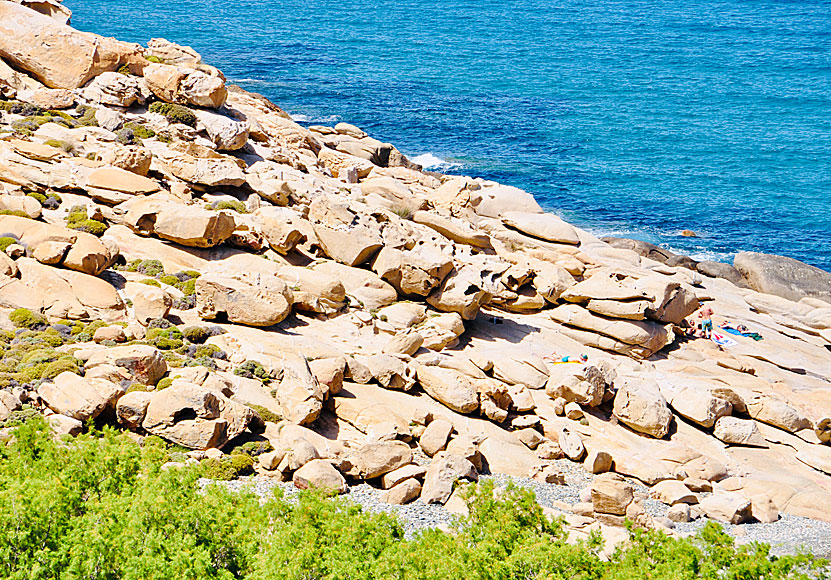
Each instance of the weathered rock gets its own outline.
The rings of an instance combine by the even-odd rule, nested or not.
[[[408,479],[423,479],[426,472],[426,467],[421,465],[413,464],[409,464],[383,475],[381,479],[381,484],[383,489],[389,489]]]
[[[514,432],[514,435],[525,445],[530,449],[536,449],[544,440],[544,439],[535,428],[524,428]]]
[[[616,383],[618,387],[614,402],[613,413],[619,420],[634,430],[660,439],[667,435],[673,420],[673,416],[656,383],[644,379],[626,378]]]
[[[690,508],[688,504],[682,503],[677,503],[679,504],[672,505],[667,512],[667,518],[671,521],[679,523],[688,523],[691,519]]]
[[[366,359],[366,365],[372,377],[383,387],[392,389],[409,390],[415,383],[412,371],[406,363],[398,357],[388,354],[372,355]]]
[[[453,491],[454,485],[459,479],[478,480],[478,475],[472,463],[463,457],[446,452],[440,452],[432,460],[427,470],[422,488],[421,498],[424,503],[437,503],[442,504],[446,503]]]
[[[113,144],[104,151],[101,155],[101,159],[102,163],[142,176],[146,176],[150,169],[152,161],[152,155],[146,148],[136,145],[122,146]]]
[[[698,498],[683,482],[676,480],[665,480],[655,484],[650,491],[650,496],[654,499],[668,505],[674,505],[679,503],[694,504],[698,503]]]
[[[453,268],[453,262],[436,247],[429,245],[421,245],[410,251],[403,251],[388,247],[383,247],[376,256],[372,266],[374,271],[382,278],[391,284],[400,294],[409,295],[426,296],[443,281]]]
[[[771,498],[765,494],[754,495],[750,498],[751,504],[751,516],[756,520],[762,523],[772,523],[778,521],[780,516],[779,509]]]
[[[729,281],[741,288],[745,288],[749,286],[739,270],[732,266],[724,263],[711,261],[703,261],[696,264],[696,270],[703,275],[715,278],[721,278]]]
[[[480,406],[476,387],[468,378],[453,370],[431,366],[419,365],[416,372],[418,380],[423,389],[432,397],[449,408],[460,413],[471,413]]]
[[[313,224],[314,230],[326,254],[335,260],[349,266],[359,265],[367,261],[382,247],[383,243],[380,233],[380,224],[365,215],[355,213],[345,206],[327,203],[324,199],[317,198],[310,206],[309,217]]]
[[[506,225],[530,236],[552,242],[579,245],[580,239],[572,226],[553,214],[547,213],[529,213],[517,211],[508,211],[501,216],[503,221]]]
[[[144,284],[128,282],[126,286],[126,292],[132,301],[134,314],[136,319],[141,325],[146,327],[152,319],[166,318],[172,306],[172,300],[169,294],[160,288],[155,287]]]
[[[138,391],[132,391],[118,398],[116,406],[116,415],[121,423],[132,429],[138,429],[143,421],[153,393]]]
[[[108,381],[101,379],[87,379],[67,371],[58,375],[50,382],[43,383],[38,389],[38,394],[46,403],[49,407],[58,413],[83,421],[97,417],[103,410],[117,399],[123,392],[120,387]]]
[[[573,461],[579,461],[584,457],[586,450],[580,435],[575,432],[565,428],[561,428],[558,432],[558,443],[564,454]]]
[[[340,493],[344,493],[347,488],[345,480],[341,474],[329,461],[322,459],[316,459],[307,463],[295,472],[292,479],[294,486],[300,489],[322,489],[333,492]]]
[[[372,272],[344,265],[332,260],[324,260],[313,265],[312,269],[323,272],[341,281],[346,291],[347,296],[352,297],[367,309],[378,309],[393,303],[397,300],[397,293],[395,289]]]
[[[762,394],[754,394],[753,396],[745,399],[748,414],[758,421],[772,425],[793,433],[805,429],[812,428],[811,422],[797,409],[778,399]]]
[[[546,394],[553,399],[562,398],[567,402],[574,402],[593,407],[597,406],[602,403],[606,388],[606,381],[603,373],[596,367],[592,365],[562,364],[551,365],[549,377],[545,387]]]
[[[213,319],[224,313],[231,322],[253,326],[270,326],[283,321],[290,312],[294,297],[285,282],[275,276],[251,276],[235,278],[214,274],[206,274],[196,280],[197,309],[199,316],[205,319]]]
[[[287,208],[268,206],[256,210],[253,215],[260,225],[262,232],[270,247],[279,253],[284,255],[290,252],[300,243],[306,240],[306,236],[303,232],[301,223],[302,219],[297,213]]]
[[[751,420],[741,419],[734,417],[721,417],[715,423],[713,434],[716,438],[728,444],[767,448],[768,444],[760,432],[755,422]]]
[[[400,468],[412,462],[412,452],[408,445],[400,441],[383,441],[364,444],[356,452],[352,460],[363,479],[371,479],[382,476]]]
[[[383,354],[395,354],[412,356],[418,351],[423,344],[424,340],[420,333],[408,329],[408,330],[396,333],[384,346],[382,350]]]
[[[398,505],[402,505],[410,502],[417,498],[421,492],[422,488],[421,484],[415,479],[407,479],[387,490],[381,497],[381,501],[389,504]]]
[[[159,190],[159,184],[153,180],[117,167],[104,167],[93,171],[86,177],[86,187],[92,197],[106,203],[115,204],[129,199],[133,196],[150,194]]]
[[[0,211],[19,212],[23,212],[31,218],[36,219],[40,217],[42,209],[40,203],[30,196],[14,195],[0,195]]]
[[[716,493],[701,500],[699,506],[706,516],[710,518],[721,522],[733,524],[739,524],[748,521],[751,517],[751,502],[738,494],[730,493]]]
[[[202,71],[179,66],[149,63],[144,68],[144,78],[149,88],[155,96],[166,102],[210,108],[219,108],[226,102],[227,92],[224,81],[221,77],[209,75]]]
[[[831,273],[787,257],[751,252],[739,252],[734,259],[734,267],[741,272],[751,288],[760,292],[777,295],[790,300],[797,301],[805,297],[819,298],[831,303]]]
[[[434,290],[427,298],[427,302],[436,309],[445,312],[455,312],[459,314],[466,320],[473,320],[478,313],[481,306],[489,301],[492,295],[484,288],[481,273],[473,267],[464,267],[459,270],[454,269],[445,279],[443,284]]]
[[[136,381],[146,385],[155,384],[162,378],[167,371],[167,364],[159,351],[152,346],[139,344],[112,347],[97,351],[85,362],[85,369],[89,370],[97,366],[106,364],[124,368]]]
[[[179,65],[194,66],[201,63],[202,59],[198,52],[191,47],[177,44],[162,38],[154,38],[147,42],[147,50],[150,55],[158,57],[162,62]]]
[[[13,2],[4,2],[0,8],[0,20],[3,24],[3,32],[0,36],[0,56],[18,68],[27,72],[47,86],[53,88],[76,89],[100,73],[117,69],[120,65],[131,60],[141,58],[138,54],[138,46],[75,30],[35,11]]]
[[[246,144],[248,140],[248,124],[231,118],[221,114],[205,110],[195,110],[194,112],[198,121],[204,129],[209,138],[220,151],[233,151],[243,148]]]
[[[614,474],[603,474],[595,478],[591,485],[591,499],[594,511],[603,514],[626,515],[626,509],[632,502],[634,498],[633,490],[632,486],[624,481],[621,477]]]
[[[86,100],[96,104],[108,106],[129,107],[143,98],[137,77],[121,74],[114,72],[103,72],[94,78],[83,90],[83,95]]]
[[[300,267],[290,266],[285,266],[278,271],[277,276],[285,282],[292,289],[293,301],[296,309],[306,311],[328,314],[333,314],[341,310],[346,304],[346,292],[340,281],[324,273]]]
[[[225,242],[231,235],[236,227],[234,219],[228,212],[223,211],[215,212],[192,206],[183,206],[171,204],[159,209],[156,215],[152,230],[158,237],[187,246],[204,248],[214,246]]]
[[[591,450],[584,461],[583,466],[589,473],[598,474],[611,471],[613,464],[613,456],[607,452],[596,450]]]
[[[282,377],[274,393],[276,399],[280,405],[282,415],[286,420],[299,425],[309,424],[319,417],[325,395],[324,391],[305,358],[297,352],[283,352]]]
[[[495,218],[501,218],[506,212],[542,213],[542,210],[532,195],[515,187],[499,185],[485,187],[467,187],[470,203],[478,215]]]
[[[435,419],[427,425],[426,429],[419,439],[419,444],[426,455],[432,457],[437,453],[445,448],[453,431],[453,424],[443,419]]]
[[[709,389],[674,385],[667,382],[662,384],[660,389],[668,403],[676,413],[706,428],[711,428],[719,418],[727,416],[732,412],[732,405],[727,401],[714,395]]]

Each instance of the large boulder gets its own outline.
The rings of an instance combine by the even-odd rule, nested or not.
[[[308,237],[304,234],[304,220],[295,212],[287,208],[270,206],[266,206],[256,210],[253,215],[256,222],[260,227],[265,238],[271,248],[277,252],[284,255],[289,253],[300,243],[304,242]]]
[[[465,320],[475,320],[481,306],[488,303],[493,296],[484,286],[481,271],[474,266],[465,266],[460,269],[453,269],[441,285],[433,290],[427,298],[427,302],[436,309],[445,312],[456,312]]]
[[[759,430],[755,422],[756,421],[726,416],[718,419],[715,423],[713,434],[716,438],[730,445],[741,445],[766,448],[768,444],[766,440]]]
[[[776,295],[796,302],[805,297],[819,298],[831,303],[831,273],[788,257],[752,252],[741,252],[734,258],[734,266],[744,277],[751,288],[759,292]]]
[[[339,471],[329,461],[322,459],[316,459],[307,463],[294,472],[292,479],[294,486],[300,489],[318,489],[338,493],[344,493],[347,488],[345,480]]]
[[[85,188],[91,197],[103,203],[112,204],[117,204],[128,200],[134,196],[145,195],[158,191],[160,188],[157,182],[127,170],[115,167],[103,167],[93,171],[86,177]]]
[[[75,30],[29,8],[13,2],[0,2],[0,56],[21,70],[25,71],[48,87],[70,89],[78,88],[100,73],[115,70],[122,64],[141,58],[138,52],[139,46]]]
[[[626,482],[617,474],[610,473],[600,475],[594,479],[590,487],[591,493],[591,499],[594,511],[600,513],[616,515],[625,515],[627,507],[631,504],[634,499],[634,490],[632,486]]]
[[[747,521],[751,519],[751,501],[736,493],[715,493],[701,500],[699,506],[707,517],[722,522],[732,524],[739,524]]]
[[[383,245],[381,234],[381,225],[368,215],[356,213],[346,206],[318,196],[310,205],[309,218],[313,224],[314,231],[327,255],[333,259],[348,266],[356,266],[368,261]]]
[[[434,503],[445,504],[450,497],[457,481],[463,479],[478,481],[478,474],[473,464],[467,459],[461,456],[446,452],[439,452],[430,463],[426,473],[421,495],[422,501],[427,504]]]
[[[230,322],[254,326],[270,326],[278,323],[285,319],[291,311],[293,296],[291,291],[283,280],[274,276],[245,275],[243,272],[234,278],[218,274],[206,274],[196,280],[197,309],[199,316],[205,319],[214,319],[224,313]]]
[[[509,211],[502,215],[503,224],[533,237],[552,242],[579,245],[580,241],[576,231],[572,226],[553,214],[547,213],[531,213],[516,211]]]
[[[138,101],[142,99],[141,89],[137,77],[113,72],[104,72],[94,78],[83,90],[83,95],[86,100],[96,104],[108,106],[129,107]]]
[[[399,441],[382,441],[366,443],[357,450],[352,458],[352,462],[358,470],[362,478],[371,479],[382,476],[411,463],[413,457],[411,449],[406,443]]]
[[[783,401],[764,394],[754,394],[749,397],[745,397],[747,412],[750,416],[758,421],[775,426],[792,433],[813,427],[811,422],[797,409]]]
[[[128,225],[138,233],[145,235],[152,235],[187,246],[203,248],[212,247],[225,242],[233,233],[237,225],[229,211],[212,211],[195,206],[190,206],[147,198],[134,202],[130,205],[125,218]]]
[[[332,314],[342,309],[346,303],[346,295],[344,287],[338,279],[324,273],[298,266],[285,266],[278,271],[277,276],[285,282],[292,290],[295,309],[325,314]]]
[[[476,387],[471,380],[464,375],[453,370],[434,366],[419,365],[417,369],[417,377],[420,385],[431,397],[453,410],[460,413],[470,413],[476,410],[480,404]]]
[[[664,382],[661,386],[661,392],[669,404],[676,413],[706,428],[712,428],[718,419],[729,415],[732,411],[732,404],[724,399],[715,395],[711,388],[680,385]]]
[[[542,210],[532,195],[515,187],[500,185],[494,185],[487,187],[480,187],[476,184],[468,187],[463,190],[477,214],[483,216],[495,218],[501,218],[505,213],[514,211],[528,213],[542,213]],[[459,186],[454,184],[458,191]],[[452,180],[458,183],[459,180]]]
[[[594,407],[602,404],[607,385],[606,379],[603,372],[593,365],[555,364],[551,368],[548,380],[545,386],[546,393],[553,399],[562,398],[567,402],[573,402]]]
[[[144,78],[151,92],[160,99],[167,102],[209,108],[219,108],[224,104],[227,98],[227,91],[223,77],[210,75],[202,71],[182,66],[150,63],[144,67]]]
[[[418,246],[412,250],[400,250],[389,247],[382,248],[377,255],[372,265],[373,270],[382,278],[391,284],[400,294],[412,296],[426,296],[443,281],[453,268],[452,260],[436,246],[424,244]]]
[[[152,394],[142,422],[142,428],[169,441],[191,449],[204,449],[221,446],[244,431],[254,416],[254,412],[246,406],[234,402],[215,391],[211,391],[196,385],[184,383],[171,386]]]
[[[218,150],[223,151],[233,151],[243,148],[247,143],[249,134],[248,130],[249,128],[247,123],[229,117],[212,111],[202,110],[194,111],[198,121]]]
[[[63,372],[55,377],[51,382],[44,382],[38,389],[38,396],[54,411],[81,421],[85,421],[96,417],[108,406],[116,400],[123,391],[119,386],[107,380],[98,378],[84,378],[70,372]]]
[[[125,369],[137,382],[148,385],[157,383],[167,371],[167,364],[159,350],[149,345],[142,345],[138,344],[112,347],[96,351],[85,363],[85,369],[89,371],[101,365],[112,365]]]
[[[626,378],[615,382],[618,387],[614,401],[613,414],[617,419],[634,430],[660,439],[668,434],[673,420],[673,416],[657,384],[646,379]]]
[[[274,396],[280,406],[282,417],[292,423],[303,425],[311,423],[319,417],[322,410],[323,402],[326,393],[315,376],[304,356],[296,352],[282,352],[282,376],[274,392]]]

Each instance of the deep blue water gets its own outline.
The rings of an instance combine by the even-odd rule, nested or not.
[[[788,255],[831,271],[831,2],[812,0],[665,0],[658,2],[611,0],[486,0],[398,1],[252,0],[66,0],[78,28],[143,43],[155,35],[192,46],[235,83],[267,96],[300,120],[317,123],[352,122],[416,159],[445,159],[447,171],[483,176],[532,191],[543,206],[598,234],[638,237],[702,258],[729,260],[735,252],[745,249]],[[679,232],[686,227],[700,233],[700,239],[681,238]]]

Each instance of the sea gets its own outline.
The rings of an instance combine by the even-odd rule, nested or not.
[[[477,176],[531,191],[544,208],[597,235],[639,238],[696,258],[730,262],[735,253],[746,250],[786,255],[831,271],[831,3],[827,0],[435,0],[279,0],[65,0],[79,29],[142,43],[155,36],[192,46],[236,84],[267,96],[303,125],[351,122],[379,139],[393,143],[410,158],[432,170]],[[681,236],[688,228],[699,237]]]

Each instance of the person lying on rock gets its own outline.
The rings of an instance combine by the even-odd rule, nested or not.
[[[584,354],[579,355],[579,357],[573,356],[566,356],[558,358],[556,354],[552,353],[551,355],[547,355],[543,357],[543,361],[550,361],[555,364],[564,363],[586,363],[588,359],[588,356]]]

